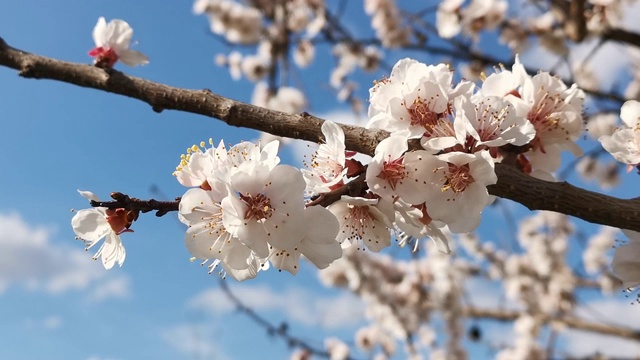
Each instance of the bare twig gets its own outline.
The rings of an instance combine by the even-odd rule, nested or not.
[[[160,217],[171,211],[178,211],[180,198],[178,198],[174,201],[159,201],[154,199],[142,200],[136,198],[132,198],[125,194],[118,192],[112,192],[110,196],[115,200],[111,201],[100,202],[92,200],[90,204],[95,207],[105,207],[111,209],[123,208],[129,210],[139,211],[143,213],[152,211],[156,211],[156,216]]]
[[[312,346],[303,340],[288,333],[288,325],[285,323],[275,326],[265,319],[252,309],[243,303],[232,291],[228,286],[225,280],[221,278],[219,282],[221,288],[229,299],[236,307],[241,312],[248,316],[254,322],[265,329],[269,335],[279,337],[285,340],[287,344],[290,348],[301,348],[309,352],[310,354],[325,358],[330,358],[331,354],[324,350]],[[355,360],[350,355],[347,359]]]

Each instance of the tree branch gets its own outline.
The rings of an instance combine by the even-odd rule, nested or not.
[[[580,330],[619,337],[637,341],[640,341],[640,331],[616,325],[611,325],[592,322],[575,317],[566,316],[557,318],[549,317],[543,319],[543,323],[550,323],[557,322],[565,326],[576,330]],[[470,307],[465,310],[465,315],[474,318],[483,318],[501,321],[510,322],[515,320],[523,314],[519,311],[502,310],[492,309],[483,309]]]
[[[232,126],[251,128],[280,136],[317,142],[324,140],[320,128],[324,120],[305,113],[290,115],[233,100],[213,93],[209,90],[191,90],[178,88],[127,75],[115,70],[106,71],[93,66],[62,61],[32,54],[11,47],[0,37],[0,65],[18,70],[20,76],[27,78],[56,80],[84,87],[97,89],[134,98],[149,103],[154,111],[179,110],[219,119]],[[550,210],[581,218],[590,222],[640,231],[640,199],[624,200],[578,188],[565,182],[553,183],[532,178],[505,164],[496,164],[496,172],[499,179],[497,184],[488,187],[490,194],[510,199],[520,203],[532,210]],[[345,140],[347,149],[370,155],[374,154],[375,146],[390,134],[382,130],[374,131],[355,126],[341,125],[345,133]]]

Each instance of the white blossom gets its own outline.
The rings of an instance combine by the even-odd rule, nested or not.
[[[213,176],[217,170],[228,165],[227,160],[227,150],[222,140],[217,147],[213,148],[213,139],[209,139],[209,143],[212,147],[201,150],[206,147],[204,142],[200,142],[200,146],[194,145],[187,149],[186,154],[181,155],[180,163],[176,168],[173,174],[182,185],[188,187],[201,187],[205,189],[210,189],[210,184],[207,183],[207,179]]]
[[[601,136],[599,140],[604,148],[618,161],[630,165],[631,168],[640,162],[640,102],[633,100],[629,100],[622,105],[620,116],[623,123],[623,128],[616,130],[611,136],[605,135]]]
[[[408,43],[410,33],[410,29],[400,22],[401,16],[400,12],[396,4],[395,0],[364,0],[364,6],[365,12],[371,16],[371,24],[376,33],[376,37],[382,41],[383,46],[390,48],[399,47]]]
[[[393,208],[391,202],[383,199],[374,199],[358,198],[347,196],[342,196],[341,200],[331,204],[328,208],[338,220],[340,224],[340,228],[337,239],[344,249],[350,246],[355,242],[362,242],[366,248],[372,251],[377,252],[384,248],[389,246],[391,237],[389,228],[392,226],[393,212]],[[363,248],[358,245],[358,249]]]
[[[464,0],[445,0],[441,2],[440,1],[436,15],[436,25],[439,36],[446,39],[451,38],[459,34],[462,28],[460,10]]]
[[[487,151],[481,151],[474,154],[455,152],[446,153],[441,155],[426,157],[427,166],[433,169],[424,180],[428,185],[425,191],[428,197],[426,201],[427,211],[431,218],[446,223],[451,231],[455,233],[468,232],[474,230],[479,225],[482,209],[492,201],[486,187],[497,182],[497,177],[494,171],[494,163]]]
[[[313,60],[315,56],[315,46],[311,41],[307,40],[300,40],[295,48],[293,53],[293,57],[295,64],[302,68],[308,66]]]
[[[286,165],[278,165],[272,169],[263,163],[245,162],[238,166],[237,171],[231,175],[228,185],[228,196],[222,200],[221,205],[224,210],[222,218],[225,228],[260,257],[265,258],[269,256],[269,245],[281,249],[289,249],[298,245],[304,235],[305,224],[303,218],[304,201],[303,194],[305,183],[301,173],[293,167]]]
[[[227,40],[233,43],[248,44],[255,44],[260,38],[261,32],[263,28],[262,20],[262,16],[259,10],[253,7],[244,5],[230,0],[197,0],[194,4],[194,13],[199,14],[206,13],[209,18],[211,31],[216,34],[225,36]]]
[[[343,185],[347,170],[345,166],[346,155],[345,154],[346,149],[344,133],[341,127],[335,123],[330,121],[326,121],[322,124],[321,129],[325,139],[325,143],[319,145],[318,149],[311,157],[310,169],[301,169],[306,183],[306,193],[313,195],[327,192]]]
[[[421,141],[426,149],[438,151],[457,144],[452,123],[450,117],[450,103],[456,96],[467,95],[472,88],[473,84],[468,82],[462,82],[452,89],[452,73],[446,65],[429,66],[410,59],[402,59],[396,63],[389,78],[378,82],[370,91],[369,121],[366,128],[382,129],[407,138],[425,138]]]
[[[350,352],[349,348],[345,343],[340,340],[336,338],[327,338],[325,341],[325,347],[329,355],[330,360],[346,360],[349,356]]]
[[[589,274],[594,274],[603,270],[607,261],[606,253],[614,245],[615,237],[618,233],[618,229],[604,226],[599,229],[600,230],[600,231],[589,239],[588,245],[582,255],[585,269]]]
[[[129,66],[143,65],[148,63],[148,58],[143,54],[129,48],[133,34],[133,30],[126,21],[115,19],[107,23],[104,17],[100,17],[93,30],[93,37],[96,47],[89,52],[89,55],[95,58],[94,63],[99,66],[110,68],[119,60]]]
[[[536,132],[533,126],[526,118],[517,115],[514,107],[504,97],[490,96],[476,97],[472,100],[462,97],[456,98],[456,118],[454,126],[458,140],[461,144],[465,144],[465,148],[473,152],[477,149],[486,149],[492,147],[498,147],[508,144],[519,146],[529,143],[534,137]],[[469,144],[469,137],[474,140]]]
[[[217,259],[232,269],[245,270],[252,264],[252,251],[235,237],[226,230],[222,221],[223,211],[220,203],[222,199],[216,196],[215,192],[195,188],[187,191],[181,199],[179,209],[182,221],[189,226],[185,236],[185,244],[190,253],[197,258],[204,260]]]
[[[427,166],[427,162],[422,160],[430,154],[423,150],[407,152],[408,148],[406,138],[397,135],[393,135],[380,142],[376,148],[374,157],[367,167],[366,181],[371,191],[382,197],[392,200],[396,196],[411,204],[422,204],[427,197],[423,180],[432,169]]]
[[[105,238],[100,247],[93,257],[94,261],[100,256],[103,265],[107,270],[111,269],[115,264],[122,265],[126,257],[126,252],[119,235],[125,232],[130,232],[129,227],[135,218],[132,218],[132,214],[124,209],[108,209],[101,206],[77,211],[71,221],[72,227],[77,236],[86,243],[85,251],[91,248],[98,243],[101,239]],[[91,192],[77,190],[81,195],[91,201],[100,201],[100,199]]]

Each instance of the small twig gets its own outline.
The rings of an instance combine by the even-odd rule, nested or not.
[[[284,322],[276,326],[272,324],[252,309],[243,303],[231,290],[224,279],[220,278],[219,283],[226,296],[231,300],[238,310],[246,315],[253,321],[260,326],[266,329],[268,335],[280,337],[286,341],[287,345],[291,348],[301,348],[309,352],[310,354],[325,358],[331,358],[331,354],[324,350],[312,346],[303,340],[288,333],[288,326],[286,322]],[[353,360],[355,359],[348,355],[347,360]]]
[[[340,198],[344,195],[355,197],[360,196],[361,192],[367,189],[366,181],[366,172],[364,172],[355,179],[337,189],[324,193],[323,193],[311,199],[313,200],[305,205],[308,207],[318,205],[326,207],[341,199]]]
[[[154,199],[144,200],[129,197],[128,195],[118,192],[112,192],[110,195],[114,201],[102,201],[104,202],[90,201],[92,207],[105,207],[111,209],[123,208],[127,210],[135,210],[144,213],[152,211],[156,211],[156,216],[159,217],[166,215],[169,211],[178,211],[180,199],[179,197],[174,201],[159,201]]]

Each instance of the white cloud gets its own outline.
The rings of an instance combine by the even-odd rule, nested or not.
[[[58,329],[62,326],[64,322],[62,317],[58,315],[50,315],[42,319],[38,319],[28,318],[24,320],[24,327],[28,330],[37,330],[42,329],[51,331]]]
[[[232,288],[233,293],[242,301],[245,306],[257,311],[277,311],[285,314],[288,321],[296,322],[306,326],[333,329],[355,326],[364,319],[363,311],[364,307],[360,299],[348,293],[343,293],[337,296],[329,297],[322,297],[316,296],[302,289],[292,288],[281,291],[275,291],[263,285],[252,286],[242,285]],[[188,302],[189,307],[207,312],[214,316],[220,316],[235,310],[235,306],[221,290],[217,289],[203,291]]]
[[[165,342],[177,351],[192,358],[212,359],[223,360],[231,359],[232,358],[224,354],[220,345],[214,342],[215,336],[213,329],[209,326],[202,324],[180,324],[162,332],[161,336]]]
[[[127,277],[120,276],[107,281],[99,287],[94,288],[92,292],[88,296],[88,300],[98,302],[103,301],[110,298],[117,299],[125,299],[130,297],[131,289],[131,280]]]
[[[113,282],[128,285],[128,278],[122,274],[110,273],[104,270],[100,264],[91,260],[91,256],[84,251],[81,243],[69,241],[70,244],[58,244],[50,241],[52,231],[46,227],[29,225],[16,213],[0,214],[0,295],[10,287],[14,286],[26,288],[31,291],[39,291],[51,294],[59,294],[73,290],[82,290],[94,287],[98,293],[105,291],[100,288],[107,284],[111,284],[111,289],[116,291],[116,297],[122,297],[123,292],[128,294],[128,290],[114,286]],[[110,296],[101,293],[95,300],[102,300]]]
[[[63,320],[61,316],[56,315],[52,315],[45,318],[42,323],[43,328],[50,330],[54,330],[59,328],[63,325]]]

